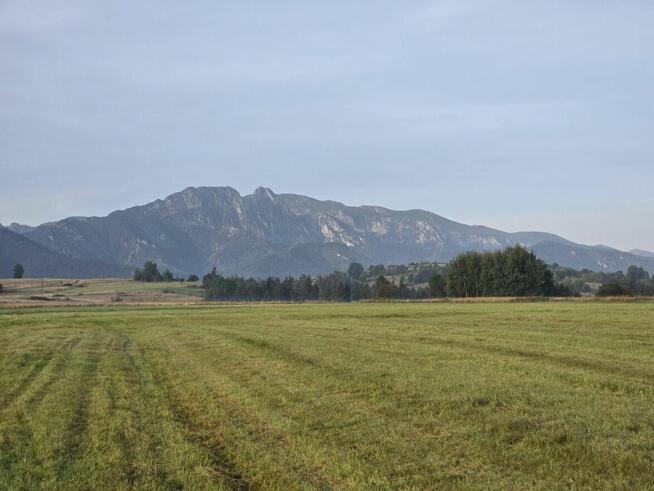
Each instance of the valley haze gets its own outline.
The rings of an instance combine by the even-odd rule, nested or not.
[[[25,263],[28,276],[64,277],[130,276],[132,271],[149,259],[179,275],[202,274],[216,267],[222,274],[260,277],[328,273],[334,270],[346,270],[351,261],[365,264],[402,264],[421,261],[446,262],[462,252],[495,250],[518,244],[526,246],[548,263],[577,268],[608,272],[627,269],[632,263],[654,273],[654,257],[646,251],[623,252],[606,246],[588,246],[545,232],[506,232],[483,226],[461,224],[425,210],[393,210],[379,206],[348,206],[335,201],[323,201],[296,194],[277,194],[269,188],[259,187],[251,194],[243,196],[232,187],[188,187],[181,191],[149,203],[113,212],[103,217],[73,217],[32,227],[14,223],[0,229],[0,277],[7,277],[16,262]]]

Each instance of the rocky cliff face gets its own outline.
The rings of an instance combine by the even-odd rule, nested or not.
[[[242,196],[230,187],[189,188],[148,204],[114,212],[105,217],[72,217],[24,231],[25,236],[50,250],[74,258],[90,258],[108,263],[136,267],[151,259],[178,274],[203,273],[214,267],[227,274],[260,275],[313,274],[345,269],[351,261],[373,264],[407,263],[413,261],[446,261],[465,250],[490,250],[520,243],[541,252],[548,261],[606,271],[626,268],[630,264],[639,264],[654,272],[654,260],[610,249],[581,246],[554,235],[537,232],[509,233],[480,226],[464,225],[423,210],[395,211],[379,207],[350,207],[333,201],[321,201],[299,195],[277,194],[266,188],[258,188],[252,195]]]

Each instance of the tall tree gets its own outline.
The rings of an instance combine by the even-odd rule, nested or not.
[[[146,261],[143,268],[142,275],[142,280],[146,282],[157,282],[162,280],[162,277],[159,271],[158,272],[157,264],[151,261]]]
[[[23,278],[24,274],[24,268],[22,264],[19,263],[14,266],[13,273],[13,278],[18,279]]]
[[[391,282],[382,275],[379,275],[375,281],[374,292],[376,297],[383,298],[392,298],[393,294],[394,286],[392,282]]]
[[[445,278],[440,274],[436,273],[429,278],[429,285],[430,293],[432,297],[443,298],[446,294],[446,285]]]
[[[480,295],[481,277],[481,254],[473,251],[462,254],[456,257],[450,264],[447,279],[447,290],[449,296],[458,297],[476,297]]]
[[[347,273],[350,278],[355,281],[358,281],[361,277],[364,272],[364,268],[363,267],[360,263],[354,262],[349,265],[349,267]]]
[[[650,278],[649,273],[642,268],[634,265],[630,265],[625,276],[625,288],[630,295],[641,295],[647,288],[647,284]]]

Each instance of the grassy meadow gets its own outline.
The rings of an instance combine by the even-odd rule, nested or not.
[[[240,305],[79,307],[0,309],[0,489],[381,489],[385,488],[542,489],[654,489],[654,303],[570,302],[506,303]]]
[[[175,303],[180,304],[199,303],[203,302],[204,290],[199,282],[156,282],[150,283],[133,281],[128,279],[104,278],[84,279],[80,280],[26,278],[22,279],[0,279],[5,289],[0,297],[0,308],[20,306],[22,307],[51,305],[86,306],[98,306],[118,303],[159,305]]]

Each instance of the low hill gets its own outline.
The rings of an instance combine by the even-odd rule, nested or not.
[[[32,277],[86,278],[91,277],[129,277],[132,273],[132,268],[128,266],[111,264],[92,258],[72,258],[50,250],[43,246],[31,240],[4,227],[0,226],[0,278],[10,277],[13,273],[14,264],[21,263],[25,268],[25,276]]]

